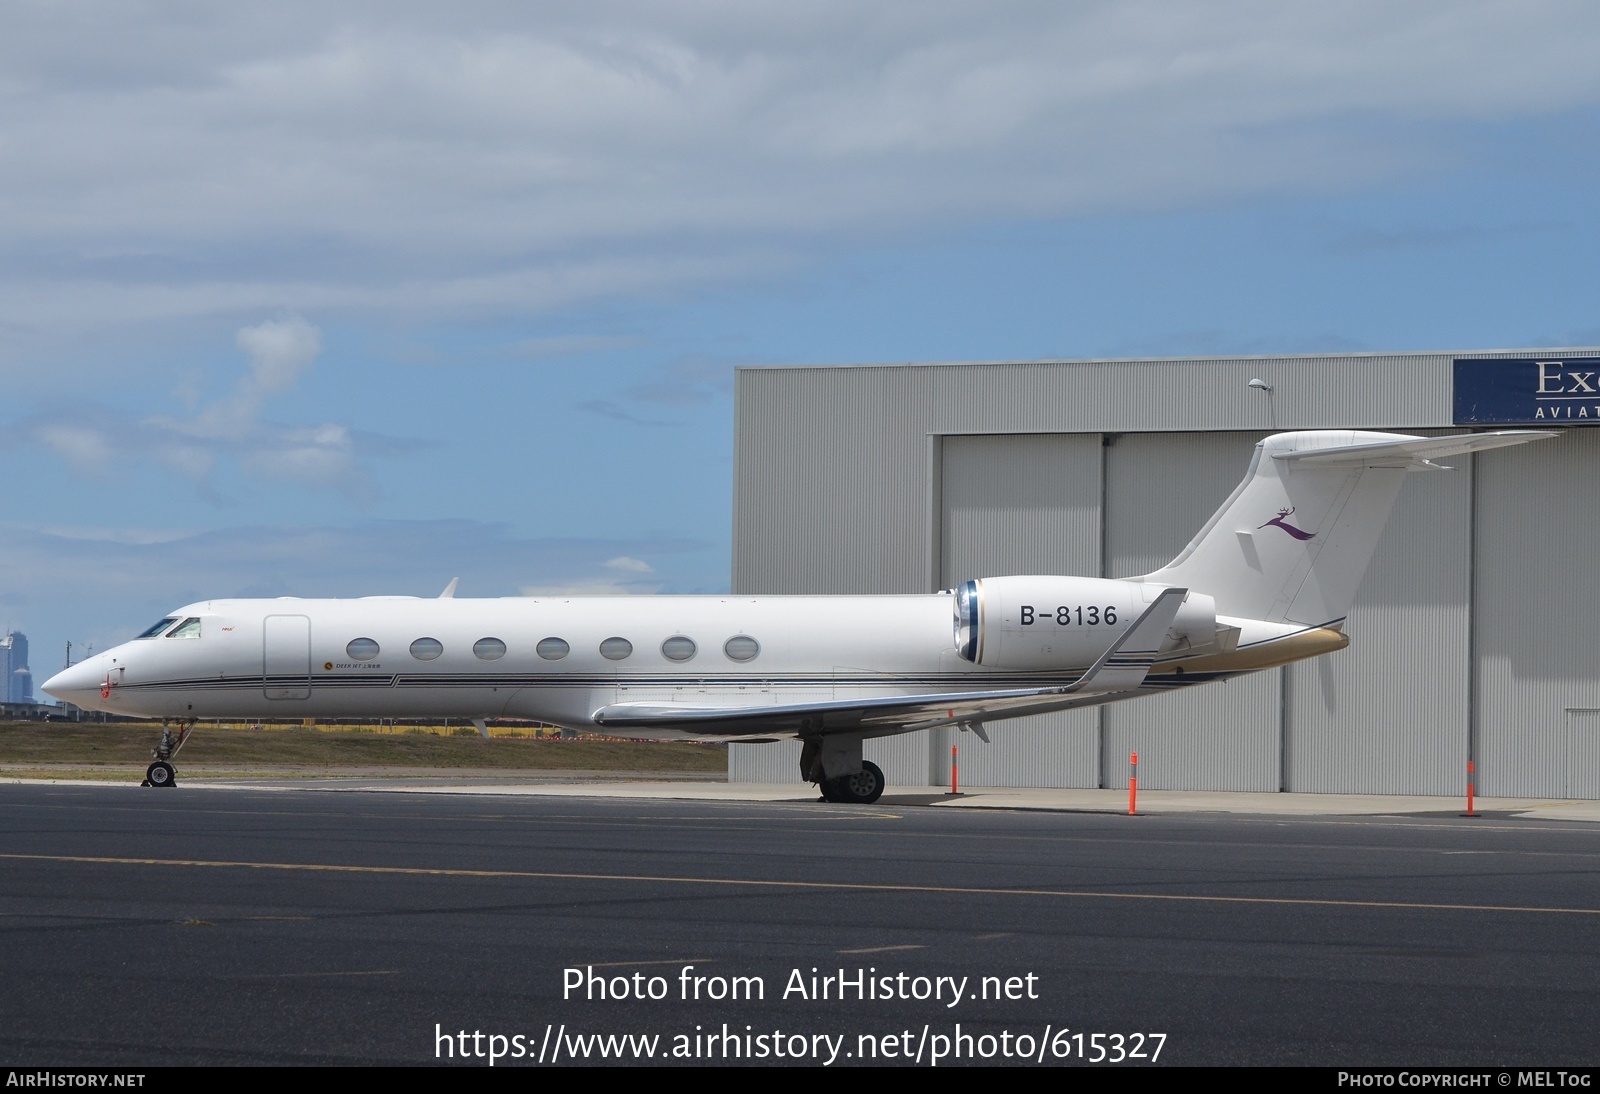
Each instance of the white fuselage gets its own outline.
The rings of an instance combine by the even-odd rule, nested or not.
[[[404,597],[343,600],[218,600],[187,605],[171,616],[200,619],[198,637],[153,637],[129,642],[82,662],[52,682],[56,694],[68,691],[77,705],[126,714],[175,719],[222,717],[399,717],[522,718],[575,728],[592,727],[591,714],[609,704],[632,701],[754,705],[952,689],[1016,678],[962,661],[954,652],[949,594],[905,596],[424,599]],[[357,660],[350,649],[360,638],[375,642],[377,653]],[[566,654],[551,658],[551,638],[565,644]]]
[[[669,709],[754,708],[1040,686],[1073,680],[1131,625],[1152,587],[1117,579],[990,578],[992,611],[980,664],[959,655],[955,597],[948,593],[890,596],[695,596],[460,599],[393,597],[205,601],[176,610],[161,633],[127,642],[73,666],[47,683],[51,693],[87,709],[172,720],[211,718],[514,718],[579,729],[596,727],[596,712],[622,704],[670,705]],[[653,726],[629,726],[628,736],[720,736],[711,726],[680,733],[667,712]],[[1289,628],[1270,627],[1251,638],[1275,644]],[[1194,659],[1177,649],[1163,659],[1167,669]],[[1219,664],[1187,683],[1231,673],[1231,665]],[[998,593],[1018,588],[1038,590],[1005,598]]]

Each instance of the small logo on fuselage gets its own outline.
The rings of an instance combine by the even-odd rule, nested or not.
[[[1270,526],[1278,527],[1297,540],[1307,541],[1313,538],[1317,534],[1304,531],[1286,522],[1286,518],[1294,513],[1295,509],[1291,507],[1278,510],[1277,516],[1257,528],[1264,528]]]

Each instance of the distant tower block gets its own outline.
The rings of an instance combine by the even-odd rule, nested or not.
[[[24,634],[17,632],[7,632],[0,640],[0,702],[11,703],[29,703],[33,702],[31,673],[28,666],[28,642]]]

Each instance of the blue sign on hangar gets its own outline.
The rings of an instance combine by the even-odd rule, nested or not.
[[[1458,425],[1555,424],[1566,426],[1600,424],[1600,357],[1570,358],[1459,358],[1454,360],[1453,395],[1453,422]]]

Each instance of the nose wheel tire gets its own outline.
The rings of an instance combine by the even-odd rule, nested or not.
[[[146,776],[145,785],[156,787],[169,787],[175,785],[176,780],[175,769],[171,764],[165,761],[156,761],[148,767]]]

